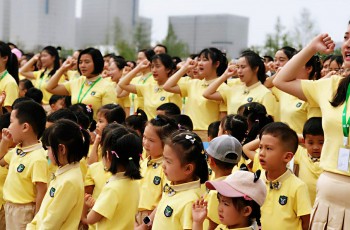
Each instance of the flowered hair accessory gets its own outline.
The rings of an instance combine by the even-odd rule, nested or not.
[[[186,135],[185,138],[191,142],[193,145],[195,141],[196,140],[193,136],[189,135]]]
[[[119,158],[119,156],[115,151],[111,151],[111,154],[116,156],[116,158]]]

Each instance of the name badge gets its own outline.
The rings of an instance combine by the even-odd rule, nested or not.
[[[342,171],[349,172],[349,167],[350,151],[349,147],[346,147],[344,146],[339,149],[338,158],[338,162],[337,169]]]

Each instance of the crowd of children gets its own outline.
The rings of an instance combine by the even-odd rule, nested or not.
[[[228,63],[226,55],[216,48],[207,48],[181,63],[167,54],[166,47],[159,44],[153,49],[139,50],[136,64],[112,53],[103,57],[99,49],[91,48],[76,51],[61,64],[58,50],[51,46],[45,47],[39,54],[22,56],[18,49],[0,41],[0,141],[0,229],[211,229],[304,229],[350,229],[350,203],[346,198],[350,191],[350,167],[348,103],[350,75],[350,21],[342,47],[342,56],[332,55],[335,44],[328,34],[317,35],[301,52],[286,46],[277,51],[274,59],[265,61],[256,53],[249,50],[243,52],[236,63]],[[323,61],[316,55],[317,51],[328,55]]]

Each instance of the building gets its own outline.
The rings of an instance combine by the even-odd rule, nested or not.
[[[4,40],[5,41],[9,40],[10,19],[9,11],[10,7],[10,0],[4,0],[0,1],[0,22],[3,22],[1,23],[0,24],[0,40]]]
[[[248,35],[249,19],[245,17],[224,14],[222,15],[208,15],[186,16],[175,16],[169,17],[169,21],[172,25],[175,33],[177,35],[178,39],[188,44],[190,53],[198,53],[204,48],[211,47],[215,47],[227,53],[228,58],[237,58],[243,49],[247,49],[248,45]]]

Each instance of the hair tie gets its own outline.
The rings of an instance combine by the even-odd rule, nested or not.
[[[90,114],[92,111],[92,105],[86,105],[86,109]]]
[[[115,151],[111,151],[111,154],[116,156],[116,158],[119,158],[119,156]]]
[[[258,170],[254,173],[254,184],[257,180],[258,182],[258,178],[259,179],[261,174],[261,170],[260,169]]]
[[[153,118],[157,121],[160,120],[160,119],[158,115],[157,114],[155,118]]]
[[[133,161],[133,158],[131,157],[128,158],[129,161]]]
[[[185,138],[191,142],[193,145],[195,141],[196,140],[193,136],[189,135],[186,135]]]

